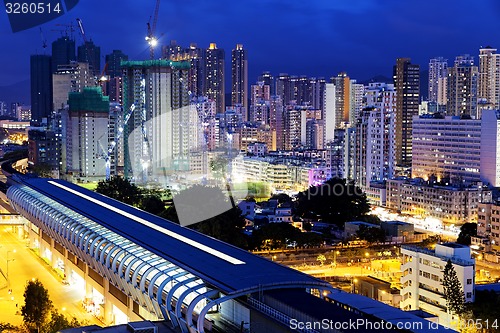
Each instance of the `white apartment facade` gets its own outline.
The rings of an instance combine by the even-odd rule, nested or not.
[[[403,263],[401,267],[403,274],[401,278],[402,289],[401,290],[402,300],[400,304],[401,309],[406,310],[422,310],[438,317],[439,324],[448,327],[452,327],[452,320],[454,319],[447,309],[443,286],[444,268],[450,259],[463,290],[466,303],[474,301],[475,269],[475,260],[471,258],[471,252],[468,246],[455,243],[444,243],[442,244],[437,244],[435,250],[431,250],[414,246],[402,246],[401,253],[403,257]]]
[[[481,121],[481,136],[480,159],[480,175],[481,181],[488,185],[495,187],[500,186],[500,162],[497,157],[500,156],[500,110],[483,110]]]

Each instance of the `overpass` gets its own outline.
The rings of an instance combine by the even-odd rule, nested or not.
[[[89,308],[97,307],[106,325],[126,320],[150,320],[167,319],[182,332],[202,332],[225,325],[249,328],[256,323],[254,318],[259,317],[260,326],[267,317],[276,323],[261,330],[267,330],[281,322],[281,328],[271,328],[273,332],[287,332],[291,318],[263,303],[264,292],[272,290],[301,290],[310,294],[322,295],[339,292],[326,282],[273,262],[130,206],[65,181],[40,178],[21,178],[7,190],[7,196],[13,208],[30,222],[25,226],[32,246],[55,267],[60,269],[68,283],[76,283],[81,280]]]

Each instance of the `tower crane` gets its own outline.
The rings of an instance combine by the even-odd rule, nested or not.
[[[95,68],[94,59],[93,59],[94,54],[93,50],[90,49],[88,42],[83,25],[83,23],[81,19],[77,18],[76,20],[79,28],[80,33],[84,42],[85,49],[87,54],[87,60],[89,64],[89,67],[93,73],[99,73],[99,68]]]
[[[155,10],[154,11],[153,16],[152,16],[147,24],[147,34],[146,38],[145,38],[149,45],[150,51],[150,58],[152,61],[155,57],[154,50],[158,43],[158,39],[155,35],[156,26],[157,22],[158,14],[159,10],[160,0],[156,0]]]

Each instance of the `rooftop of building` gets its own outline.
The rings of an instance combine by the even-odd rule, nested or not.
[[[406,226],[409,225],[414,225],[411,223],[400,221],[382,221],[381,223],[385,224],[396,225]]]
[[[176,69],[188,69],[192,66],[189,61],[175,61],[163,59],[158,59],[156,60],[133,61],[125,60],[127,61],[122,60],[120,64],[122,68],[133,67],[145,68],[150,67],[168,67]]]
[[[450,260],[453,264],[465,267],[466,266],[475,266],[475,259],[467,259],[461,258],[454,256],[446,256],[437,254],[435,250],[427,249],[429,248],[420,247],[412,245],[402,245],[400,249],[429,255],[434,257],[439,258],[444,261]],[[455,249],[457,249],[451,246],[442,245],[444,246],[449,247]],[[437,246],[443,244],[437,244]],[[457,247],[460,249],[463,247]]]
[[[375,227],[379,228],[380,226],[376,224],[371,223],[362,221],[348,221],[350,222],[345,222],[345,225],[349,224],[350,225],[355,225],[359,226],[363,225],[369,227]]]
[[[223,292],[228,293],[259,287],[285,285],[316,285],[320,287],[330,287],[328,283],[290,268],[278,264],[233,246],[156,216],[66,181],[41,178],[23,179],[23,185],[15,185],[11,189],[18,186],[22,189],[25,186],[39,193],[34,195],[42,195],[62,205],[68,209],[68,213],[74,211],[88,218],[103,227],[131,241],[135,244],[157,255],[200,278]]]
[[[380,319],[395,326],[400,325],[405,328],[409,327],[408,332],[431,333],[450,332],[450,329],[440,325],[431,326],[430,322],[418,316],[413,313],[404,311],[386,304],[361,295],[342,292],[338,293],[329,293],[326,297],[337,303],[345,305],[371,317]]]

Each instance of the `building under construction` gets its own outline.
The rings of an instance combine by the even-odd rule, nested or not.
[[[197,112],[195,107],[190,106],[190,96],[187,85],[190,66],[189,61],[149,60],[147,61],[125,61],[121,62],[123,73],[124,110],[128,110],[133,103],[135,107],[124,127],[124,135],[125,177],[130,178],[137,183],[146,183],[164,178],[181,171],[190,171],[189,157],[192,151],[196,150],[198,130]]]

